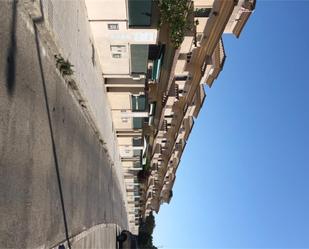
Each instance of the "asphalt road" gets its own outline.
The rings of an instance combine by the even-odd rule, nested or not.
[[[123,227],[127,227],[127,219],[121,191],[115,173],[107,158],[105,151],[87,122],[79,104],[73,97],[68,86],[64,83],[55,66],[55,61],[46,55],[46,51],[40,45],[40,39],[37,35],[29,17],[11,1],[1,1],[0,10],[0,222],[0,248],[24,248],[51,247],[65,240],[67,236],[71,237],[97,224],[106,223],[115,223]]]

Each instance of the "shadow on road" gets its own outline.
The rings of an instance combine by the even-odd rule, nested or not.
[[[43,23],[44,19],[44,13],[42,8],[42,4],[41,0],[40,0],[39,5],[40,3],[41,16],[39,17],[33,18],[33,24],[37,53],[38,57],[39,67],[41,77],[43,88],[45,103],[47,113],[50,132],[50,134],[52,145],[52,150],[55,164],[55,168],[57,177],[58,186],[60,198],[63,217],[65,231],[65,235],[68,246],[71,249],[71,245],[69,239],[69,234],[68,229],[67,218],[64,204],[64,200],[62,186],[62,182],[61,182],[59,166],[55,141],[52,123],[51,121],[50,108],[48,100],[46,84],[43,67],[41,54],[38,35],[37,24]]]
[[[12,5],[12,17],[10,33],[11,37],[10,38],[10,46],[8,50],[7,60],[6,69],[6,84],[9,95],[12,95],[14,91],[15,85],[15,71],[16,63],[15,59],[16,55],[16,34],[15,36],[16,30],[16,19],[17,5],[16,0],[13,0]]]

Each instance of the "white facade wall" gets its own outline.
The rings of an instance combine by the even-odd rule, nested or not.
[[[107,94],[110,101],[111,109],[116,110],[128,110],[132,109],[131,104],[131,94],[128,92],[108,92]]]
[[[156,44],[157,40],[157,29],[129,29],[128,22],[128,8],[126,0],[85,0],[87,8],[89,21],[90,21],[91,27],[99,54],[100,61],[102,66],[103,74],[112,77],[112,75],[131,75],[130,48],[130,44]],[[117,51],[116,46],[120,49]]]
[[[215,0],[194,0],[194,7],[204,8],[205,7],[212,7]]]
[[[126,1],[124,0],[85,0],[86,5],[87,7],[88,15],[88,19],[91,20],[127,20],[127,12]]]
[[[231,16],[225,28],[224,33],[233,33],[233,31],[242,13],[242,9],[241,7],[244,2],[244,0],[239,0],[238,4],[235,7]]]

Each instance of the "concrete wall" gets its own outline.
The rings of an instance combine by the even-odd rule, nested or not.
[[[214,0],[194,0],[194,7],[201,8],[212,7],[214,2]]]
[[[114,125],[115,129],[119,130],[126,129],[130,130],[133,129],[133,123],[132,118],[128,117],[124,117],[124,113],[121,113],[123,112],[117,110],[113,110],[112,113],[113,118],[114,122]]]
[[[131,58],[130,44],[155,44],[157,40],[157,29],[129,29],[126,21],[117,21],[105,20],[103,21],[91,21],[90,23],[96,44],[99,52],[99,56],[104,74],[109,75],[131,75],[131,63],[130,56]],[[113,52],[110,46],[124,46],[121,52]],[[108,24],[118,24],[118,30],[108,30]],[[113,54],[120,54],[121,58],[113,58]]]
[[[128,0],[87,0],[85,1],[88,13],[88,16],[98,52],[104,75],[126,75],[129,77],[132,71],[131,66],[132,63],[130,57],[131,57],[130,44],[155,44],[157,40],[157,29],[129,29],[128,24]],[[112,48],[114,46],[122,46],[122,48],[118,51]],[[110,24],[115,25],[114,29],[109,27]]]
[[[116,20],[127,20],[127,13],[126,0],[85,0],[86,5],[88,10],[88,14],[89,20],[106,20],[106,19],[118,21]]]
[[[115,92],[110,92],[109,91],[108,96],[110,100],[111,107],[114,111],[115,109],[120,110],[128,110],[132,109],[131,104],[131,93],[127,92],[121,92],[113,93]]]

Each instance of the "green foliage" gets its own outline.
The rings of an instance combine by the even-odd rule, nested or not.
[[[157,247],[153,245],[153,237],[150,233],[150,235],[144,232],[140,232],[138,238],[138,243],[140,248],[147,249],[157,249]]]
[[[161,16],[161,21],[164,23],[168,24],[170,31],[170,39],[176,49],[180,46],[184,39],[185,32],[187,28],[187,14],[189,10],[189,1],[187,0],[159,0],[159,5]]]
[[[211,8],[196,8],[194,11],[194,15],[197,17],[207,17],[209,16],[211,12]]]
[[[146,163],[143,168],[144,170],[148,171],[152,170],[150,168],[150,161],[147,159]]]
[[[140,229],[138,237],[138,243],[140,248],[147,249],[157,249],[157,247],[153,245],[153,238],[152,234],[155,226],[155,219],[152,213],[152,211],[148,217],[147,217],[145,221],[141,222],[140,227]]]
[[[145,224],[145,230],[148,234],[152,234],[155,227],[155,219],[152,213],[152,211],[146,219]]]
[[[143,170],[142,170],[138,172],[138,179],[140,183],[142,183],[146,182],[151,173],[151,171],[150,167],[146,169],[145,167]]]
[[[72,68],[74,67],[68,60],[64,60],[64,58],[60,55],[62,54],[57,54],[59,55],[55,55],[56,62],[56,66],[59,70],[62,75],[72,75],[74,72]]]

